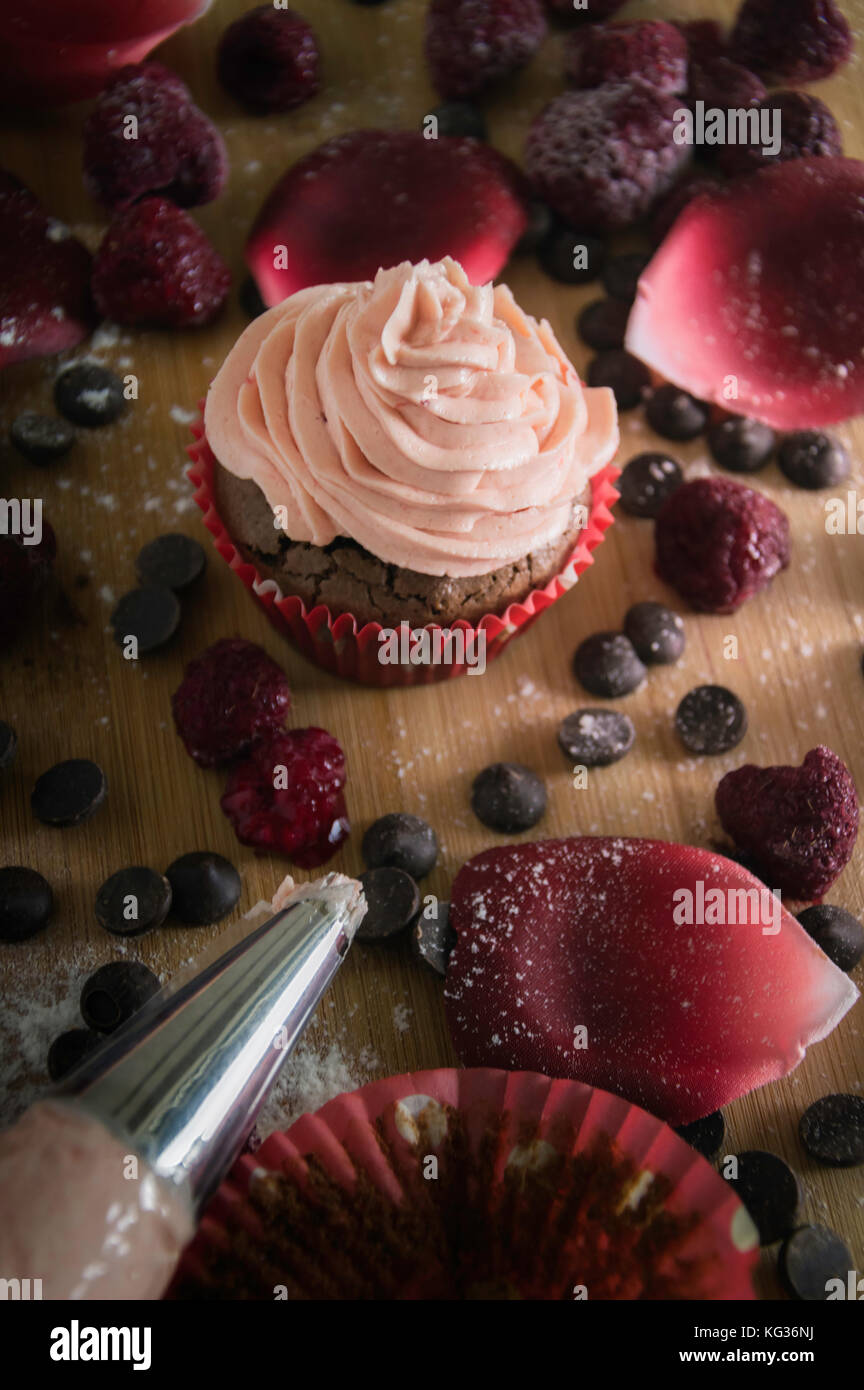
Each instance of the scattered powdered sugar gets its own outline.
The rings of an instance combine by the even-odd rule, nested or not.
[[[398,1033],[404,1033],[410,1031],[411,1025],[411,1019],[413,1015],[413,1011],[406,1003],[398,1003],[394,1006],[393,1013],[393,1024]]]
[[[175,404],[170,409],[169,413],[172,420],[178,425],[187,426],[192,424],[197,418],[198,412],[189,410]]]
[[[332,1040],[317,1049],[313,1042],[303,1039],[286,1062],[257,1120],[255,1129],[262,1140],[276,1130],[284,1130],[303,1114],[313,1112],[341,1093],[353,1091],[363,1084],[378,1065],[377,1059],[369,1049],[363,1048],[355,1056],[347,1057],[338,1042]]]

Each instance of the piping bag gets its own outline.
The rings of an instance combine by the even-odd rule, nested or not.
[[[156,1299],[168,1284],[180,1252],[193,1233],[198,1214],[238,1154],[282,1064],[300,1036],[347,951],[367,907],[358,882],[331,873],[315,883],[296,886],[274,916],[186,982],[159,993],[75,1071],[59,1092],[34,1104],[13,1127],[0,1134],[0,1278],[23,1280],[40,1281],[42,1299]]]

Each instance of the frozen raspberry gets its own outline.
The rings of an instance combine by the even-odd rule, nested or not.
[[[546,33],[546,22],[540,0],[431,0],[426,15],[425,53],[434,86],[445,98],[462,98],[472,96],[526,66],[535,53]]]
[[[795,85],[828,77],[849,59],[854,44],[849,24],[833,0],[744,0],[731,35],[729,48],[731,57],[773,83],[785,82]]]
[[[769,498],[731,479],[711,477],[686,482],[673,492],[658,515],[655,527],[656,569],[661,578],[674,587],[696,610],[728,614],[769,584],[776,574],[788,566],[790,557],[789,523],[787,517]]]
[[[707,175],[692,173],[675,186],[667,196],[657,205],[652,214],[650,225],[651,236],[657,244],[663,240],[682,211],[701,193],[716,190],[719,181]]]
[[[49,216],[32,192],[12,174],[0,169],[0,367],[37,356],[54,354],[78,344],[90,332],[94,318],[89,285],[91,266],[91,255],[63,224]]]
[[[578,23],[589,23],[607,20],[624,6],[627,0],[588,0],[587,4],[578,9],[574,4],[574,0],[545,0],[547,10],[556,19]]]
[[[261,852],[283,854],[303,869],[316,867],[330,858],[350,832],[344,797],[345,771],[344,755],[338,741],[322,729],[315,727],[275,733],[255,745],[248,760],[236,766],[229,774],[221,805],[239,840]]]
[[[761,104],[761,109],[779,113],[772,119],[780,133],[780,148],[776,154],[764,154],[762,144],[730,145],[718,148],[718,160],[725,172],[731,175],[750,172],[767,164],[807,157],[828,157],[841,155],[843,151],[842,133],[830,109],[819,98],[797,91],[772,92]]]
[[[616,22],[606,25],[597,25],[576,32],[568,38],[565,48],[565,72],[574,86],[581,89],[597,87],[605,83],[641,79],[661,92],[683,93],[687,84],[688,53],[686,40],[676,27],[663,21],[630,22]]]
[[[800,901],[821,898],[849,862],[857,837],[859,821],[858,799],[853,779],[840,757],[822,745],[808,752],[801,766],[758,767],[748,764],[724,776],[716,790],[716,808],[724,829],[751,859],[765,883]]]
[[[43,519],[41,540],[36,545],[25,545],[17,534],[0,535],[0,650],[11,643],[23,628],[34,600],[51,572],[56,554],[56,538],[50,525]]]
[[[689,159],[688,147],[674,143],[674,116],[681,102],[674,95],[658,93],[642,82],[607,84],[594,90],[566,92],[548,104],[531,125],[525,149],[525,167],[538,193],[565,221],[589,231],[604,231],[628,226],[646,213],[658,198],[668,191]]]
[[[117,213],[103,239],[94,262],[92,285],[94,299],[100,312],[115,323],[170,328],[197,326],[212,322],[224,303],[232,280],[229,269],[207,237],[189,215],[164,198],[152,196]]]
[[[706,109],[719,108],[723,110],[754,107],[759,105],[767,95],[767,89],[759,76],[725,57],[721,57],[693,64],[690,70],[688,97],[691,104],[699,100],[704,102]],[[710,154],[715,147],[706,146],[703,153]]]
[[[158,193],[185,208],[214,200],[223,187],[227,172],[227,156],[223,140],[208,118],[195,106],[185,85],[177,75],[156,62],[123,67],[100,95],[84,126],[84,183],[91,196],[109,208],[123,207],[143,196]]]
[[[271,4],[256,7],[230,25],[223,35],[218,48],[217,71],[222,86],[243,106],[253,114],[268,114],[291,110],[314,96],[320,88],[320,59],[316,36],[307,21],[295,11],[276,8]]]
[[[260,646],[241,638],[230,638],[214,643],[187,666],[182,683],[172,697],[172,710],[177,730],[190,756],[203,767],[216,767],[246,755],[256,740],[267,732],[282,726],[291,702],[290,688],[284,672]]]
[[[672,21],[686,41],[691,63],[702,63],[725,57],[727,53],[727,41],[721,25],[715,21],[698,21]]]

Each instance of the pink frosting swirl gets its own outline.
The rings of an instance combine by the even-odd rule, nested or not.
[[[590,477],[614,456],[618,442],[615,402],[610,390],[584,388],[546,321],[538,322],[520,310],[506,285],[471,286],[457,262],[448,259],[380,270],[373,282],[325,285],[302,290],[253,321],[235,344],[213,382],[206,401],[205,424],[210,447],[225,468],[258,484],[290,538],[320,546],[347,535],[383,561],[432,575],[466,577],[488,573],[562,537],[572,524],[572,505]]]

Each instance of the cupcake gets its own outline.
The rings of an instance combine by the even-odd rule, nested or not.
[[[751,1275],[758,1248],[757,1230],[729,1185],[671,1129],[625,1100],[587,1086],[530,1073],[445,1069],[377,1081],[350,1095],[342,1095],[240,1159],[206,1211],[195,1238],[184,1253],[167,1297],[176,1299],[327,1300],[637,1300],[753,1298]]]
[[[276,619],[321,665],[383,685],[382,632],[428,627],[483,636],[489,654],[570,587],[609,525],[618,434],[614,398],[607,388],[585,389],[547,324],[522,313],[506,285],[472,286],[455,260],[382,269],[373,281],[306,288],[254,320],[238,340],[212,383],[193,457],[199,500],[222,553]],[[410,662],[412,679],[437,679],[428,662]]]

